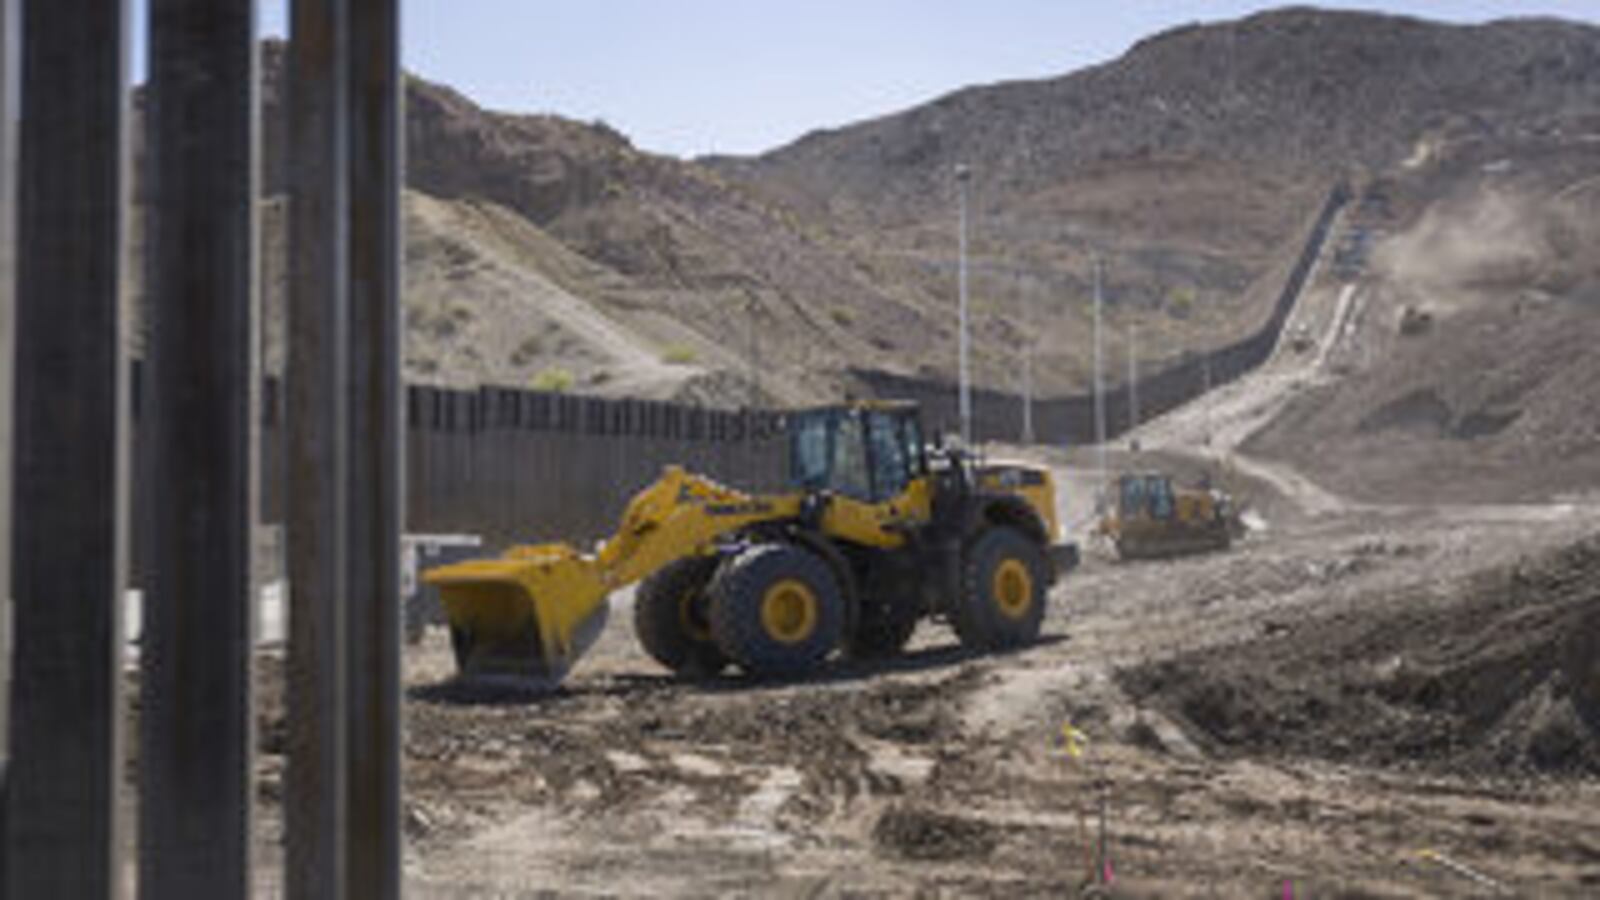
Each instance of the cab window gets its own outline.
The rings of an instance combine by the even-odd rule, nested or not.
[[[833,437],[832,478],[831,488],[842,494],[860,499],[869,499],[870,491],[862,421],[860,415],[848,414],[838,419]]]
[[[792,433],[791,480],[795,486],[810,490],[826,489],[829,485],[832,454],[831,444],[832,436],[829,420],[819,416],[808,416],[797,421]]]
[[[1147,488],[1152,517],[1159,519],[1168,519],[1174,514],[1173,499],[1170,482],[1163,478],[1153,477],[1148,480]]]
[[[901,415],[898,419],[902,444],[910,476],[915,477],[926,474],[925,452],[918,420],[912,415]]]
[[[1130,477],[1122,480],[1121,509],[1123,515],[1130,517],[1139,515],[1143,512],[1144,502],[1144,485],[1141,479]]]
[[[904,438],[897,418],[881,413],[873,413],[868,416],[868,433],[872,458],[874,499],[882,501],[897,496],[905,490],[910,480],[910,463]]]

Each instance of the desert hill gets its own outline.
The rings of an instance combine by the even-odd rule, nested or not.
[[[486,111],[450,88],[413,78],[408,86],[408,377],[463,386],[483,382],[726,403],[801,402],[863,389],[849,372],[872,368],[947,382],[955,369],[955,164],[973,163],[972,280],[975,373],[982,386],[1016,390],[1021,348],[1031,345],[1041,394],[1082,390],[1088,381],[1092,256],[1105,260],[1109,358],[1121,373],[1125,334],[1136,325],[1146,368],[1240,337],[1262,323],[1307,225],[1330,185],[1341,178],[1394,195],[1374,233],[1384,240],[1420,222],[1434,203],[1470,203],[1487,182],[1460,157],[1463,147],[1545,147],[1518,160],[1515,180],[1555,190],[1587,170],[1600,113],[1600,28],[1553,21],[1509,21],[1474,27],[1296,8],[1156,35],[1109,63],[1054,79],[973,87],[897,115],[813,134],[761,157],[682,160],[643,152],[606,124]],[[281,354],[282,44],[269,44],[263,60],[269,364]],[[1583,259],[1590,233],[1578,230],[1564,253]]]

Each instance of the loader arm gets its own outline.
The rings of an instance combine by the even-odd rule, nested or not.
[[[675,466],[668,466],[659,480],[635,496],[624,513],[620,528],[600,549],[594,561],[601,573],[602,583],[611,591],[644,579],[672,562],[705,551],[717,538],[756,524],[795,518],[800,512],[801,494],[766,496],[746,494]]]
[[[708,552],[717,539],[756,524],[794,518],[800,513],[801,494],[763,496],[744,493],[670,465],[658,480],[633,496],[617,531],[590,556],[565,543],[513,546],[501,558],[463,562],[428,571],[423,578],[439,588],[462,671],[467,674],[496,674],[550,682],[559,681],[604,628],[609,594],[684,558]]]

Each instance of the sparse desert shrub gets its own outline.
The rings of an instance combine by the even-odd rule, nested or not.
[[[673,365],[691,365],[698,359],[698,355],[693,348],[683,345],[671,345],[664,350],[662,358],[665,363]]]
[[[575,382],[574,374],[565,368],[551,367],[542,370],[532,378],[531,388],[538,391],[557,392],[564,392],[571,389]]]
[[[1193,314],[1197,293],[1193,287],[1187,286],[1174,287],[1168,292],[1166,300],[1166,309],[1169,315],[1178,319],[1187,319]]]
[[[839,307],[834,307],[829,313],[831,319],[837,324],[842,327],[848,328],[854,325],[856,318],[855,313],[851,310]]]

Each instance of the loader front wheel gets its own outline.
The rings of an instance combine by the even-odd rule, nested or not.
[[[690,677],[709,677],[717,674],[727,665],[727,658],[712,638],[707,614],[709,605],[706,590],[719,564],[715,557],[697,557],[674,562],[644,581],[637,591],[634,610],[635,632],[642,646],[652,658],[677,674]]]
[[[1034,642],[1040,631],[1045,607],[1048,567],[1040,546],[1018,530],[1001,526],[986,531],[971,544],[963,561],[962,597],[954,619],[955,628],[964,647],[983,651],[1011,648]]]
[[[768,544],[752,548],[725,563],[711,587],[711,632],[719,648],[748,673],[758,677],[798,677],[818,667],[840,642],[846,617],[843,595],[828,563],[807,549],[791,544]]]

